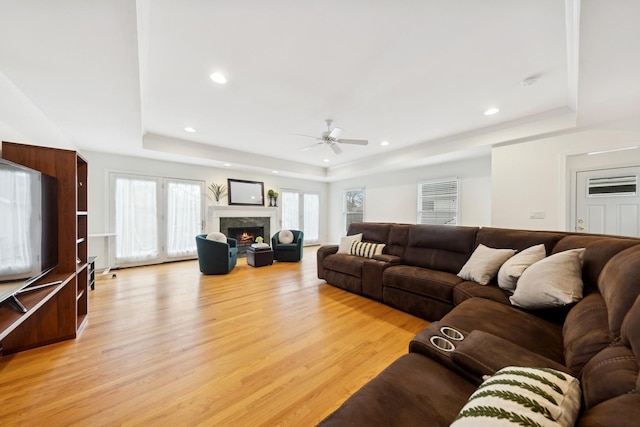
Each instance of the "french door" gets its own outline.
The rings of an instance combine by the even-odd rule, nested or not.
[[[195,258],[196,254],[195,236],[203,231],[204,205],[203,201],[204,191],[204,181],[181,180],[148,176],[142,176],[113,173],[110,175],[111,209],[111,228],[115,233],[115,253],[109,254],[110,264],[117,267],[151,264],[174,260]]]
[[[290,190],[282,189],[281,194],[282,220],[282,228],[300,230],[304,231],[304,241],[305,245],[319,244],[319,202],[320,198],[319,193],[306,192],[299,190]]]

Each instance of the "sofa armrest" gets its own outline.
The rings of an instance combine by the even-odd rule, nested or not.
[[[395,265],[400,264],[401,260],[402,259],[398,256],[386,254],[382,254],[380,255],[374,255],[373,258],[375,260],[382,261],[387,263],[390,265]]]
[[[384,271],[386,268],[400,263],[400,257],[389,255],[375,255],[372,259],[368,259],[363,263],[362,270],[362,293],[364,295],[382,302],[383,296],[383,283],[382,279]]]
[[[521,347],[507,340],[479,330],[474,330],[461,341],[451,353],[451,361],[473,375],[479,377],[486,375],[492,375],[498,370],[508,366],[541,367],[551,368],[571,374],[568,368],[552,360]]]
[[[320,247],[317,251],[317,277],[320,279],[324,279],[324,266],[323,262],[326,257],[333,254],[337,253],[339,246],[337,245],[326,245]]]

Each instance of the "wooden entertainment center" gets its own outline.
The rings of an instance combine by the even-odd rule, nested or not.
[[[40,284],[60,281],[60,283],[20,294],[19,299],[26,309],[26,313],[20,313],[8,304],[0,304],[0,340],[2,354],[8,354],[65,340],[75,338],[85,323],[88,311],[88,295],[89,273],[87,253],[87,187],[88,163],[75,151],[6,142],[2,142],[2,158],[39,171],[57,179],[58,187],[58,266],[31,286],[36,287]]]

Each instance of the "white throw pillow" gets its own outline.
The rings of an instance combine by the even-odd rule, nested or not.
[[[353,242],[361,242],[362,238],[362,233],[341,237],[339,247],[337,253],[340,254],[349,254],[351,246]]]
[[[281,230],[279,233],[279,238],[278,236],[279,243],[284,244],[289,244],[293,242],[294,238],[294,237],[293,233],[289,230]]]
[[[513,305],[529,309],[539,309],[557,307],[573,303],[581,299],[583,295],[582,265],[585,249],[581,248],[559,252],[535,263],[526,269],[518,281],[516,289],[510,300]]]
[[[513,292],[516,288],[517,282],[525,270],[530,266],[546,257],[546,252],[544,244],[540,244],[528,248],[516,254],[505,262],[500,268],[497,276],[498,286],[503,289]]]
[[[577,419],[581,402],[581,389],[577,379],[563,372],[547,368],[505,367],[485,380],[471,396],[454,421],[451,427],[476,426],[521,426],[525,425],[556,426],[573,426]]]
[[[510,249],[498,249],[490,248],[480,243],[457,275],[462,279],[474,281],[482,285],[487,285],[497,273],[500,267],[504,262],[515,254],[516,250]]]
[[[381,255],[383,250],[386,245],[381,243],[361,242],[357,242],[353,241],[351,246],[349,254],[359,256],[370,258],[372,258],[376,255]]]
[[[206,237],[206,239],[215,241],[223,243],[227,243],[227,238],[223,233],[219,232],[211,232],[213,233],[209,233]]]

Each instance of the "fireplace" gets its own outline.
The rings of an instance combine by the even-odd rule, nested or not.
[[[238,240],[238,256],[242,257],[246,256],[246,251],[255,240],[259,236],[263,237],[265,243],[270,243],[270,217],[220,217],[220,231],[227,236]]]

